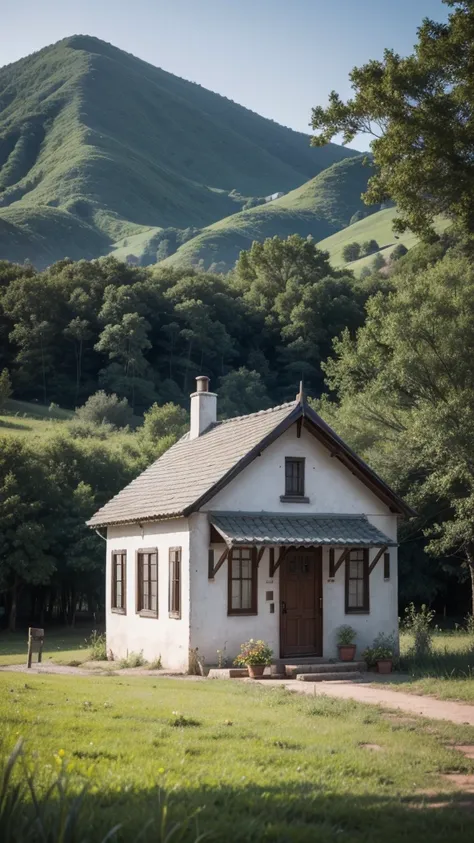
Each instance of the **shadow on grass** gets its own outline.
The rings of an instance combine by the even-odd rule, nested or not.
[[[60,651],[66,652],[84,648],[85,653],[87,650],[86,641],[90,636],[92,632],[90,625],[83,627],[70,628],[64,627],[51,629],[45,628],[45,646],[43,652],[43,659],[51,658]],[[11,656],[16,655],[23,656],[26,660],[27,652],[28,629],[26,628],[14,632],[0,631],[0,665],[2,656]]]
[[[217,789],[189,782],[186,788],[177,787],[167,795],[161,789],[135,790],[132,783],[128,791],[91,793],[69,796],[64,784],[50,792],[48,800],[38,799],[34,807],[29,797],[28,804],[6,800],[0,814],[0,838],[3,843],[33,843],[62,840],[61,827],[68,826],[68,840],[79,841],[86,839],[99,843],[105,839],[119,843],[160,843],[171,842],[194,843],[202,839],[234,843],[251,843],[259,841],[294,843],[313,843],[317,841],[346,840],[356,843],[403,843],[420,840],[439,841],[454,840],[458,843],[472,843],[474,828],[474,796],[448,796],[444,793],[414,796],[404,800],[391,796],[326,792],[322,782],[319,786],[303,781],[299,783],[282,781],[281,786],[264,788],[243,782],[239,787],[222,786]]]
[[[31,430],[31,425],[23,423],[19,423],[15,422],[7,421],[4,419],[0,419],[0,432],[2,428],[3,429],[19,430],[24,431]]]
[[[453,652],[447,648],[443,651],[438,650],[425,657],[419,657],[407,655],[401,659],[400,667],[402,671],[409,673],[411,678],[438,678],[474,679],[474,649],[468,646],[463,650]]]

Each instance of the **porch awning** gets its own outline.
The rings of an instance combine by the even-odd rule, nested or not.
[[[333,546],[370,547],[396,546],[396,542],[390,539],[371,524],[364,515],[329,515],[325,514],[291,515],[271,513],[214,512],[209,514],[210,522],[221,535],[228,547],[243,545],[300,546],[329,545]]]

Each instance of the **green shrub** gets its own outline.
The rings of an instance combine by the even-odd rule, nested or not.
[[[119,663],[119,667],[123,669],[141,667],[146,665],[147,663],[143,655],[143,650],[138,653],[132,651],[127,657],[120,660]]]
[[[372,646],[365,649],[362,654],[362,658],[366,661],[368,667],[375,667],[378,661],[382,660],[395,659],[397,644],[395,636],[394,634],[389,635],[382,632],[377,635]]]
[[[414,639],[413,646],[409,655],[413,656],[416,659],[423,658],[429,655],[432,650],[433,627],[431,626],[435,613],[423,604],[418,612],[412,601],[405,609],[405,615],[402,624],[402,628],[412,634]]]
[[[268,665],[272,662],[273,652],[267,643],[262,640],[257,640],[251,639],[240,646],[240,654],[235,658],[234,663],[237,666],[244,667],[250,665]]]
[[[347,244],[343,249],[342,254],[344,262],[351,262],[357,260],[361,255],[361,246],[359,242],[355,242]]]
[[[102,661],[107,659],[106,637],[105,633],[100,633],[94,629],[89,639],[86,639],[86,643],[90,649],[90,660],[95,661]]]
[[[115,393],[109,394],[102,389],[91,395],[84,405],[76,410],[76,418],[82,421],[97,424],[107,423],[118,428],[126,427],[132,421],[132,410],[126,398],[120,399]]]
[[[345,646],[353,644],[356,637],[358,633],[349,625],[342,625],[336,629],[336,633],[337,641],[338,645]]]

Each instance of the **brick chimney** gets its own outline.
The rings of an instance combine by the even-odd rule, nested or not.
[[[217,416],[217,394],[209,392],[209,378],[206,376],[198,376],[196,379],[196,392],[191,394],[190,429],[190,440],[199,437],[212,423],[216,422]]]

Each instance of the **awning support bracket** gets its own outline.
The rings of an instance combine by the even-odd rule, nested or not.
[[[279,555],[277,561],[272,563],[272,559],[270,566],[270,577],[274,577],[273,576],[275,572],[279,567],[281,563],[289,552],[291,548],[289,547],[282,547]]]
[[[342,553],[334,567],[334,575],[335,575],[343,563],[347,558],[351,552],[353,548],[351,547],[347,547]]]
[[[386,551],[387,551],[388,547],[387,545],[383,545],[379,550],[374,559],[371,563],[368,570],[368,574],[370,575],[377,564],[379,560]]]
[[[226,548],[221,555],[216,565],[215,566],[210,563],[209,566],[208,579],[214,579],[215,575],[219,570],[222,566],[227,558],[231,554],[231,550],[228,548]]]

